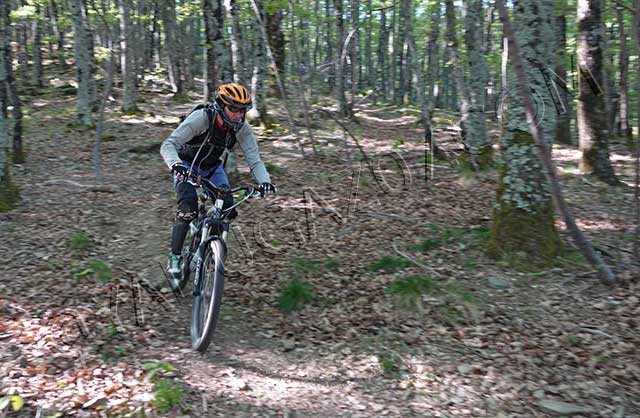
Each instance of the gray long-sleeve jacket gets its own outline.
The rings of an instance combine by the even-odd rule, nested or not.
[[[202,134],[207,130],[209,121],[206,111],[202,108],[191,113],[171,134],[161,145],[160,152],[163,159],[168,167],[181,161],[178,152],[190,141],[197,136]],[[245,122],[239,131],[235,133],[237,141],[242,149],[246,161],[256,182],[261,183],[271,183],[270,177],[260,156],[256,139],[249,124]]]

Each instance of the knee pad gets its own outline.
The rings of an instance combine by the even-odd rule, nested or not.
[[[176,214],[176,219],[182,220],[189,222],[194,219],[197,215],[198,206],[197,193],[194,186],[185,182],[181,182],[176,187],[178,207]]]
[[[233,206],[234,202],[234,200],[233,195],[229,194],[228,194],[224,196],[223,210]],[[235,208],[229,212],[229,213],[226,218],[230,220],[235,218],[238,214]]]

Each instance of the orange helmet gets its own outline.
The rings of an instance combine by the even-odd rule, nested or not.
[[[215,101],[223,108],[226,106],[231,106],[242,109],[247,109],[251,107],[251,96],[248,90],[242,85],[235,83],[227,83],[219,86],[215,94]]]

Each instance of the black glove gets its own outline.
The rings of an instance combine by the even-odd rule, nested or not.
[[[187,177],[189,170],[184,164],[180,163],[176,163],[171,166],[171,172],[175,175],[176,175],[183,180]]]
[[[272,184],[267,182],[260,184],[260,191],[261,197],[264,197],[269,194],[276,193],[277,191],[276,187]]]

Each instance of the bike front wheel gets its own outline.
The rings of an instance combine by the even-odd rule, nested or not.
[[[200,291],[198,295],[194,297],[192,309],[191,330],[191,334],[192,348],[197,351],[202,352],[206,351],[212,339],[220,312],[224,282],[224,259],[226,250],[223,242],[219,239],[214,239],[206,248],[204,252],[200,275]]]

